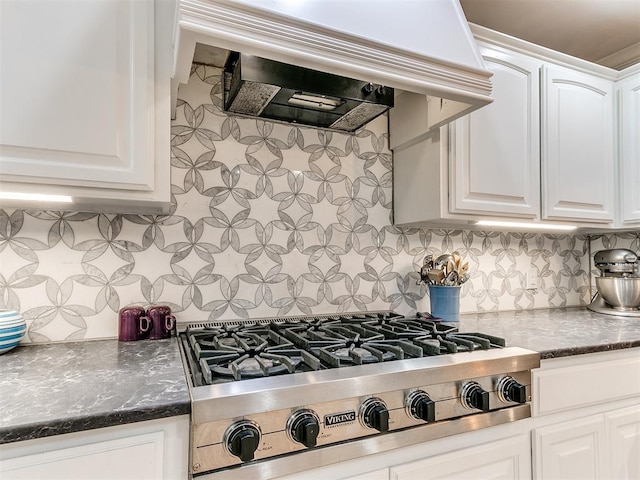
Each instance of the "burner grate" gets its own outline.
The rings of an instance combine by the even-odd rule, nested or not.
[[[307,316],[225,322],[190,324],[181,335],[183,348],[188,349],[189,364],[195,384],[205,384],[359,365],[504,347],[506,343],[501,338],[479,333],[460,333],[454,326],[441,323],[423,314],[407,317],[391,312],[359,312],[355,313]]]

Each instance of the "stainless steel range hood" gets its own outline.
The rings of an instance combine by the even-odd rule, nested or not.
[[[227,61],[224,70],[224,110],[233,113],[342,131],[353,132],[394,106],[394,92],[392,88],[282,63],[236,52],[233,52]]]
[[[176,33],[173,90],[174,106],[179,83],[187,83],[197,44],[213,47],[221,51],[236,52],[293,66],[357,80],[363,85],[372,84],[409,92],[425,95],[429,101],[425,118],[407,120],[420,122],[428,129],[436,128],[491,102],[491,74],[485,67],[461,8],[457,0],[367,0],[345,0],[330,2],[318,0],[179,0]],[[315,102],[318,111],[334,108],[341,97],[325,92],[311,92],[289,85],[296,92],[300,108]],[[327,98],[327,105],[309,96]],[[324,128],[338,128],[318,123],[308,122]]]

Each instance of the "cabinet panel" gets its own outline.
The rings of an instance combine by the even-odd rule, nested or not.
[[[153,179],[151,163],[138,160],[154,150],[145,140],[153,130],[153,117],[148,116],[148,106],[153,113],[153,89],[149,87],[149,78],[153,79],[153,2],[114,2],[106,0],[88,2],[62,1],[2,2],[2,41],[6,46],[2,51],[2,100],[0,142],[2,146],[2,174],[10,176],[23,176],[27,165],[39,172],[36,180],[30,174],[30,181],[46,183],[52,181],[73,185],[79,182],[117,183],[126,189],[150,188],[148,181]]]
[[[159,419],[28,440],[0,445],[0,477],[4,480],[41,480],[45,479],[76,480],[180,480],[187,479],[190,419],[188,415]]]
[[[87,2],[64,0],[35,0],[26,2],[0,2],[0,141],[0,171],[3,191],[12,192],[61,194],[73,196],[77,204],[65,208],[91,210],[115,207],[109,211],[137,212],[135,202],[140,202],[140,212],[159,213],[168,210],[170,199],[169,159],[171,38],[172,17],[175,13],[171,3],[164,0],[124,1],[98,0]],[[7,202],[8,207],[38,208],[42,206]]]
[[[609,449],[611,457],[611,478],[632,480],[640,478],[640,405],[605,414],[605,419],[607,423]]]
[[[544,65],[542,71],[542,149],[543,219],[579,219],[597,222],[611,222],[614,218],[614,186],[613,109],[612,82],[563,67]]]
[[[640,395],[640,357],[634,356],[630,358],[623,358],[607,361],[595,361],[581,365],[568,366],[559,368],[537,369],[532,372],[532,378],[534,395],[533,410],[533,416],[553,413]],[[598,388],[593,387],[598,384]]]
[[[592,417],[583,418],[534,430],[534,469],[533,474],[534,478],[547,479],[567,479],[584,480],[606,478],[607,454],[606,450],[605,425],[602,415]]]
[[[389,480],[389,469],[385,468],[385,469],[378,470],[360,475],[346,478],[343,480]]]
[[[636,223],[640,222],[640,171],[640,72],[632,77],[621,82],[619,86],[619,103],[620,113],[619,117],[620,163],[621,207],[621,220],[623,224]]]
[[[528,436],[523,435],[498,441],[485,445],[465,449],[403,465],[395,466],[390,469],[390,480],[428,480],[479,479],[531,479],[530,456],[530,446]]]
[[[163,432],[133,436],[121,439],[44,452],[39,454],[20,457],[4,461],[0,465],[0,470],[3,480],[36,480],[40,479],[89,480],[103,480],[124,479],[151,480],[162,478],[163,466]]]
[[[494,213],[537,218],[540,212],[539,135],[539,73],[540,61],[514,53],[482,47],[482,54],[487,68],[493,72],[493,103],[456,121],[451,131],[450,144],[451,173],[450,178],[450,211],[456,213]]]

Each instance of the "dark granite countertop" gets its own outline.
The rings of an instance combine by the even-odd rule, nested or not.
[[[177,339],[149,340],[125,343],[114,340],[100,340],[19,347],[0,356],[0,443],[5,443],[166,417],[190,413],[190,397],[180,357]]]
[[[475,331],[494,335],[505,339],[508,346],[516,346],[540,352],[542,359],[546,359],[636,347],[640,347],[640,318],[605,315],[592,312],[583,307],[502,312],[490,312],[478,314],[465,314],[460,316],[459,331]]]
[[[5,443],[190,413],[190,398],[176,339],[123,343],[116,340],[103,340],[20,347],[0,356],[0,444]],[[636,347],[640,347],[640,318],[612,316],[593,313],[582,307],[510,312],[492,312],[460,315],[460,331],[477,331],[505,338],[507,346],[518,346],[540,352],[544,359]]]

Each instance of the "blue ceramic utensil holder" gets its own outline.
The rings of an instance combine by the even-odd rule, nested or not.
[[[433,316],[441,318],[445,321],[450,322],[455,322],[459,321],[460,286],[451,286],[429,285],[429,289],[431,308],[431,313]]]

